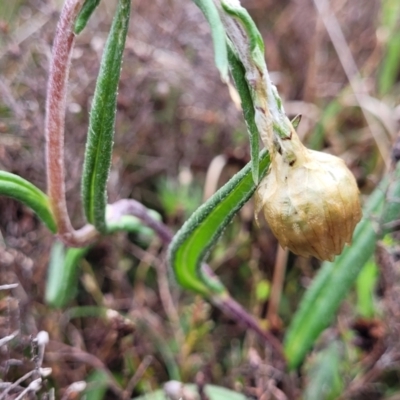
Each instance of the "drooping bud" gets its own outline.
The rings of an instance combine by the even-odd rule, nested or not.
[[[313,256],[321,260],[331,260],[343,250],[344,245],[351,242],[353,232],[361,217],[361,211],[358,188],[354,177],[341,159],[328,154],[307,149],[301,143],[294,129],[291,136],[286,143],[282,142],[276,144],[277,151],[272,158],[270,170],[260,184],[256,194],[256,215],[262,209],[269,226],[283,248],[287,248],[297,255],[306,257]]]

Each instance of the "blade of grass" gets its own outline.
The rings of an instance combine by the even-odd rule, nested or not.
[[[107,183],[111,161],[114,134],[116,110],[117,93],[123,55],[130,14],[130,0],[120,0],[103,55],[91,110],[83,170],[82,191],[83,202],[86,218],[102,233],[106,232],[105,214],[107,202]]]
[[[324,329],[329,325],[341,303],[354,283],[360,271],[374,253],[376,241],[388,230],[384,225],[399,218],[400,212],[400,179],[400,166],[398,165],[394,175],[392,183],[388,185],[388,178],[372,193],[364,210],[364,216],[354,232],[353,243],[350,247],[346,247],[342,254],[333,262],[324,262],[321,269],[301,301],[298,309],[287,330],[284,342],[284,349],[287,359],[288,367],[292,369],[298,367],[302,362],[307,353]],[[378,224],[374,222],[374,216],[382,219],[382,231],[377,231]]]
[[[213,1],[214,0],[193,0],[196,5],[200,8],[208,22],[210,26],[214,47],[215,63],[221,75],[222,80],[225,82],[228,80],[228,60],[225,30],[222,23],[217,9]]]
[[[251,163],[249,163],[225,185],[192,214],[175,236],[169,248],[169,261],[178,282],[183,287],[208,297],[225,290],[223,286],[213,278],[203,273],[201,267],[203,259],[218,239],[227,225],[238,211],[249,199],[256,189],[251,172]],[[270,164],[269,154],[265,150],[260,153],[260,179],[265,175]]]
[[[0,195],[4,195],[15,199],[32,209],[35,213],[48,228],[53,233],[55,233],[57,229],[55,220],[52,213],[48,197],[38,188],[26,180],[14,174],[4,171],[0,171]]]
[[[399,16],[400,14],[400,3],[396,0],[383,0],[381,10],[382,10],[381,25],[379,29],[383,30],[387,38],[384,57],[381,63],[378,79],[380,94],[385,95],[391,90],[395,83],[400,69],[399,55],[400,53],[400,32],[399,28],[400,20]]]

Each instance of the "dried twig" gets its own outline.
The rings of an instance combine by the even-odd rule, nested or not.
[[[276,258],[275,262],[273,279],[271,292],[269,300],[269,304],[267,314],[267,318],[269,322],[272,327],[276,327],[280,324],[278,323],[279,319],[278,314],[282,290],[284,283],[286,268],[287,261],[288,257],[288,249],[283,249],[279,244]]]

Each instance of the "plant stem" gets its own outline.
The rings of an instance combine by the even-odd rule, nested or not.
[[[271,294],[269,300],[269,304],[267,314],[267,319],[271,327],[276,328],[279,326],[279,318],[278,313],[282,290],[284,283],[286,268],[287,261],[288,257],[288,250],[282,248],[279,244],[275,263],[272,286]]]
[[[131,215],[137,217],[149,227],[155,231],[165,245],[169,245],[174,235],[173,233],[166,225],[152,217],[146,207],[139,202],[133,199],[121,199],[112,204],[108,206],[107,213],[107,219],[118,220],[122,217],[126,215]]]
[[[71,224],[67,209],[65,190],[64,147],[64,125],[67,89],[67,85],[71,60],[71,54],[75,39],[73,29],[76,18],[85,0],[66,0],[60,16],[53,45],[53,56],[51,62],[47,94],[45,126],[48,196],[57,226],[57,232],[60,238],[66,245],[75,247],[87,245],[93,241],[98,235],[93,226],[87,225],[78,231],[74,230]]]

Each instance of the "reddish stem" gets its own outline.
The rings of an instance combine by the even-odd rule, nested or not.
[[[53,54],[51,63],[47,94],[45,126],[47,170],[47,184],[50,203],[56,222],[60,239],[69,246],[82,246],[92,242],[98,234],[93,226],[87,225],[78,231],[74,230],[71,224],[67,209],[65,190],[64,147],[64,125],[68,77],[71,60],[71,54],[75,40],[75,35],[73,31],[74,22],[85,0],[66,0],[60,16],[53,45]]]

